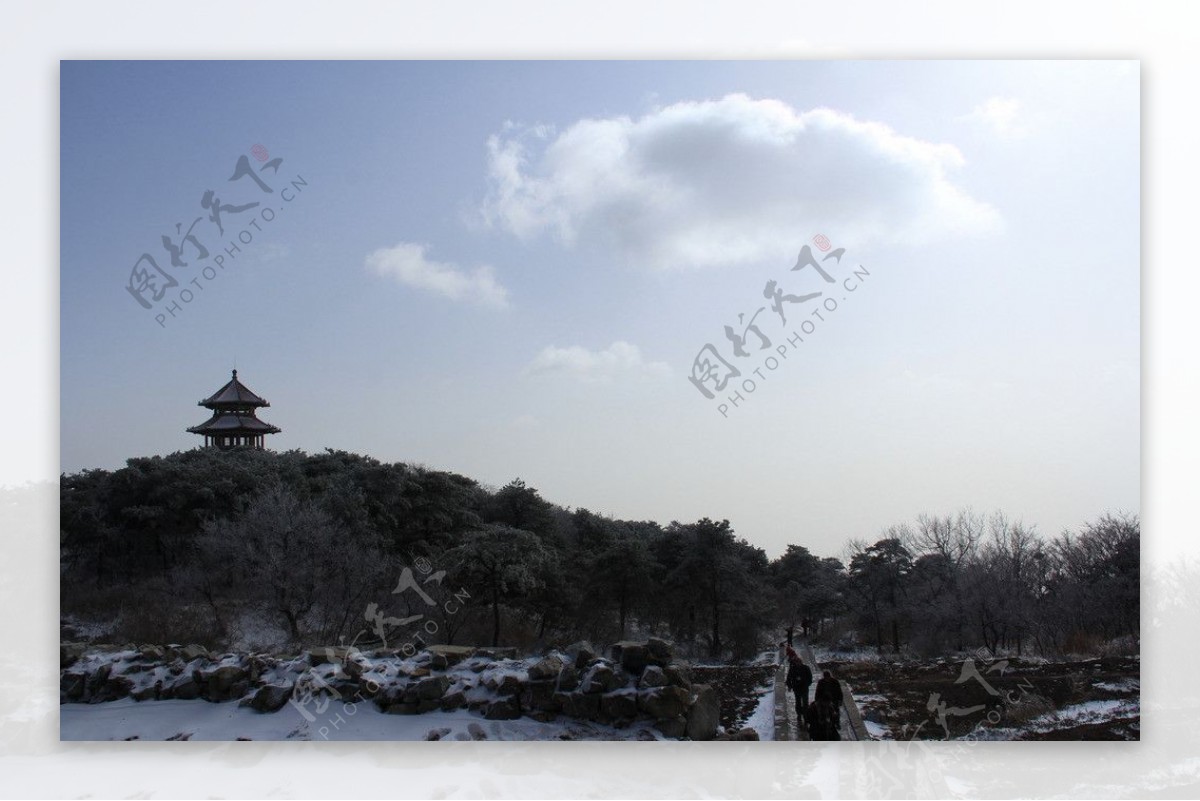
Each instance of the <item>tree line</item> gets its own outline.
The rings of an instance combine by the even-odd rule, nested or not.
[[[434,615],[433,640],[528,647],[588,638],[602,643],[650,633],[667,637],[696,658],[749,658],[807,619],[829,643],[932,653],[983,647],[993,650],[1083,651],[1138,634],[1139,521],[1113,514],[1050,540],[999,514],[987,518],[966,512],[890,527],[876,542],[851,542],[843,559],[818,557],[796,543],[775,559],[736,534],[729,521],[706,518],[688,523],[621,520],[553,504],[519,479],[494,490],[461,475],[330,450],[320,453],[196,449],[167,456],[130,459],[124,468],[63,475],[61,482],[62,614],[77,625],[115,620],[112,636],[138,641],[193,640],[217,647],[248,644],[284,646],[385,641],[418,615]],[[398,592],[397,577],[419,560],[431,567],[418,592]],[[452,606],[441,601],[462,588],[470,601]]]

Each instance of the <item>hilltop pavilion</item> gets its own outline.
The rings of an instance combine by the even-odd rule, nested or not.
[[[197,404],[212,410],[213,416],[203,423],[185,430],[204,437],[204,447],[215,447],[223,450],[235,447],[250,447],[263,450],[265,435],[279,433],[281,429],[257,419],[255,412],[257,408],[269,407],[270,403],[251,391],[240,382],[234,368],[231,380],[215,393]]]

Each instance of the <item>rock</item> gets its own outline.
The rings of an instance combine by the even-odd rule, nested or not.
[[[528,672],[530,680],[534,681],[557,678],[565,664],[564,660],[556,656],[549,656],[544,658],[529,668]]]
[[[419,715],[439,709],[441,705],[440,699],[432,700],[426,699],[418,702],[416,710]]]
[[[133,681],[126,677],[120,675],[116,676],[109,676],[97,689],[89,700],[93,703],[101,703],[128,697],[133,690]]]
[[[726,732],[716,736],[714,739],[720,741],[760,741],[759,733],[753,728],[746,727],[731,733]]]
[[[598,662],[591,667],[585,675],[580,685],[580,689],[586,693],[599,693],[608,692],[619,689],[625,685],[625,678],[617,674],[611,666],[602,662]]]
[[[447,728],[439,728],[435,729],[431,729],[423,738],[427,741],[436,741],[441,739],[451,732],[451,729]]]
[[[369,664],[366,659],[361,656],[361,654],[356,653],[349,656],[343,664],[342,667],[347,676],[352,680],[357,681],[361,679],[365,669]]]
[[[164,659],[164,648],[154,645],[142,645],[139,650],[140,657],[147,660],[158,661]]]
[[[551,711],[541,710],[534,710],[528,713],[529,717],[539,722],[548,723],[555,721],[558,717],[557,713]]]
[[[384,710],[388,714],[411,715],[417,714],[418,703],[408,703],[403,702],[391,704]]]
[[[596,652],[590,642],[584,641],[579,641],[568,646],[563,650],[574,662],[576,669],[583,670],[596,656]]]
[[[637,732],[636,739],[639,741],[655,741],[657,739],[651,731],[647,729],[642,729]]]
[[[444,661],[447,667],[455,665],[473,655],[477,649],[467,646],[439,645],[431,645],[425,649],[431,656],[431,662],[430,666],[436,669],[447,669],[434,667],[438,662]]]
[[[392,704],[403,702],[403,697],[406,690],[406,685],[402,684],[388,684],[380,686],[378,690],[374,695],[374,700],[376,704],[382,711]]]
[[[463,707],[466,703],[466,697],[464,692],[460,691],[456,691],[447,694],[442,697],[440,706],[443,711],[452,711]]]
[[[526,709],[556,712],[559,708],[554,699],[556,682],[552,680],[542,680],[538,681],[530,681],[525,687],[520,697],[520,701],[522,708]]]
[[[487,658],[494,661],[505,659],[516,659],[516,647],[492,647],[484,649],[474,649],[473,655]]]
[[[468,732],[472,740],[486,740],[487,736],[482,726],[475,722],[473,722],[468,725]]]
[[[418,700],[438,700],[445,694],[450,685],[450,679],[445,676],[438,676],[425,678],[418,681],[414,687]]]
[[[673,660],[673,644],[665,640],[657,638],[649,638],[646,643],[647,659],[649,664],[656,665],[663,668]]]
[[[691,690],[692,684],[690,673],[685,665],[677,663],[666,666],[663,670],[669,685]]]
[[[636,694],[629,691],[623,690],[606,694],[601,697],[600,711],[601,715],[615,722],[629,723],[636,719],[638,714],[638,707]]]
[[[65,668],[71,666],[83,656],[87,649],[86,643],[76,642],[62,642],[60,645],[60,668]]]
[[[160,680],[151,685],[145,686],[138,690],[135,690],[130,693],[130,697],[139,702],[149,700],[160,700],[162,693],[162,681]]]
[[[520,705],[516,698],[512,697],[505,697],[494,700],[486,707],[485,718],[489,720],[509,720],[521,717],[521,710]]]
[[[613,645],[611,649],[611,657],[613,662],[619,664],[627,671],[635,675],[640,674],[647,664],[648,653],[645,644],[630,641],[622,641]]]
[[[679,717],[686,714],[690,698],[688,691],[682,688],[673,686],[668,686],[639,691],[637,695],[637,706],[650,717],[661,719]]]
[[[654,665],[648,665],[641,674],[639,681],[638,686],[642,688],[652,688],[666,686],[668,682],[665,674],[660,666]]]
[[[259,687],[250,698],[248,706],[261,713],[270,713],[275,712],[282,708],[292,696],[293,684],[289,683],[269,684]]]
[[[686,734],[691,740],[702,741],[711,740],[716,734],[719,723],[720,708],[717,692],[712,686],[705,684],[698,684],[693,687],[696,694],[696,699],[688,712]]]
[[[206,697],[212,701],[221,701],[239,697],[248,690],[248,672],[242,667],[235,665],[222,665],[206,675],[202,675]]]
[[[444,654],[434,654],[430,663],[430,669],[438,671],[444,671],[448,669],[450,665],[449,661]],[[437,740],[441,738],[433,738]],[[426,739],[430,739],[428,736]]]
[[[563,713],[570,717],[583,720],[595,720],[599,719],[601,695],[597,694],[591,694],[577,691],[563,694],[562,703]]]
[[[321,646],[307,650],[308,663],[313,666],[329,663],[345,664],[352,654],[357,653],[357,648],[343,646]]]
[[[681,716],[656,720],[655,727],[664,737],[677,739],[683,737],[686,732],[686,718]]]
[[[579,670],[572,664],[568,664],[563,666],[558,675],[557,684],[557,690],[564,692],[568,692],[576,689],[579,685]]]
[[[84,696],[89,702],[93,701],[93,697],[101,691],[110,676],[112,668],[111,663],[104,663],[86,678]]]
[[[83,696],[87,681],[87,674],[64,672],[60,678],[60,693],[66,700],[73,701],[79,701]]]
[[[199,697],[203,690],[203,686],[195,674],[183,677],[183,678],[164,690],[164,697],[185,700],[193,700]]]
[[[207,649],[200,645],[196,644],[191,644],[183,647],[179,653],[181,657],[186,663],[200,658],[207,659],[211,659],[211,656]]]
[[[528,681],[515,674],[505,674],[500,681],[496,691],[501,694],[511,696],[519,696],[523,691]]]

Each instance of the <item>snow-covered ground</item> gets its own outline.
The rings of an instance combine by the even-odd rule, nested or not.
[[[479,714],[463,709],[451,712],[435,711],[419,715],[397,715],[382,713],[372,704],[344,705],[334,702],[311,722],[291,704],[274,713],[258,713],[233,701],[216,703],[200,700],[134,701],[128,698],[101,704],[63,704],[60,709],[60,734],[62,740],[203,740],[226,741],[238,739],[257,740],[375,741],[466,740],[655,740],[663,738],[646,722],[622,729],[563,718],[551,723],[540,723],[526,717],[507,721],[487,721]]]
[[[762,687],[758,704],[754,712],[744,725],[753,729],[758,733],[760,741],[774,740],[774,684]]]

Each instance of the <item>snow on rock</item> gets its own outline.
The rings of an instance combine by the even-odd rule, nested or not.
[[[441,646],[406,657],[390,651],[362,652],[354,648],[320,647],[292,657],[239,653],[211,654],[199,646],[168,645],[72,652],[61,671],[62,735],[63,739],[107,739],[126,732],[122,739],[483,739],[663,739],[760,739],[763,725],[718,735],[716,691],[704,684],[691,685],[686,666],[673,661],[669,643],[655,639],[645,643],[623,642],[613,648],[613,660],[598,657],[587,643],[525,659],[509,658],[504,651]],[[494,728],[471,729],[466,723],[481,725],[481,718]]]

